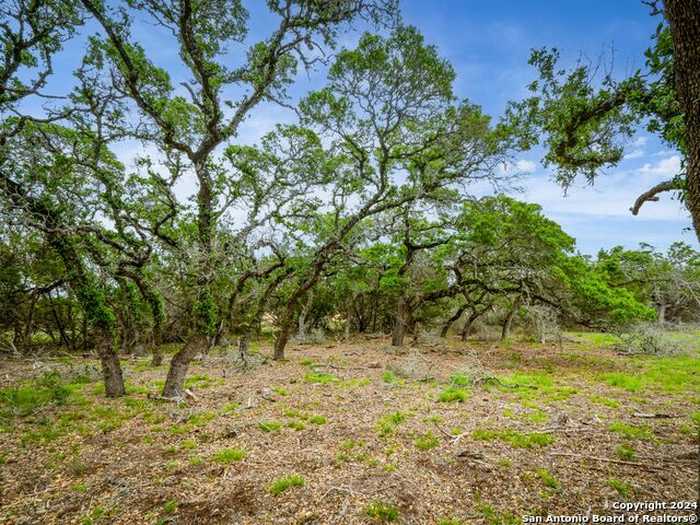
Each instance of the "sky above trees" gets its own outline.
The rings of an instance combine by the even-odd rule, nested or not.
[[[561,49],[563,66],[570,66],[579,58],[609,66],[620,79],[643,66],[643,55],[658,22],[638,0],[599,1],[553,4],[547,1],[524,2],[500,0],[483,3],[459,1],[426,2],[417,0],[402,0],[401,9],[404,22],[418,27],[428,42],[436,45],[441,55],[454,65],[457,75],[455,84],[456,94],[482,106],[487,114],[501,115],[507,101],[527,96],[526,85],[535,78],[535,71],[526,63],[531,48],[546,46]],[[570,188],[567,195],[551,179],[551,172],[539,164],[540,150],[534,150],[519,158],[511,170],[523,174],[509,192],[516,198],[541,204],[545,213],[576,238],[579,250],[593,255],[599,249],[621,244],[630,249],[645,241],[663,250],[678,239],[697,247],[687,212],[667,194],[658,202],[645,205],[637,218],[631,215],[629,208],[639,193],[677,173],[681,158],[647,133],[641,130],[627,145],[625,159],[592,187],[580,182]],[[87,37],[97,29],[89,24],[80,30],[80,36],[69,43],[57,59],[55,76],[45,91],[55,94],[64,94],[81,59]],[[239,142],[253,144],[278,122],[294,120],[292,111],[270,104],[259,107],[240,129]],[[140,24],[138,37],[158,64],[170,70],[178,67],[177,48],[162,28]],[[303,72],[291,91],[293,99],[323,84],[327,69],[321,68],[310,74]],[[251,7],[250,40],[268,32],[273,20],[261,6],[260,12]],[[115,149],[120,158],[127,163],[143,147],[136,143],[126,143]],[[349,46],[356,44],[360,31],[354,31],[343,36],[340,43]],[[180,192],[187,193],[194,189],[183,182]],[[484,187],[479,190],[488,193],[492,188]]]

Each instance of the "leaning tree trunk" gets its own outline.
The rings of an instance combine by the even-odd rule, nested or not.
[[[184,390],[184,384],[188,369],[191,362],[197,354],[198,350],[202,349],[206,343],[206,338],[200,335],[194,335],[187,340],[184,345],[172,358],[163,390],[162,395],[167,398],[175,398],[182,397]]]
[[[443,326],[441,330],[440,337],[445,338],[449,330],[453,323],[454,323],[460,318],[467,307],[467,305],[461,305],[457,310],[446,322]]]
[[[670,25],[674,51],[674,70],[677,95],[685,117],[687,148],[686,178],[687,182],[687,206],[691,214],[696,235],[700,241],[700,44],[700,0],[664,0],[665,15]]]
[[[473,312],[466,320],[461,333],[461,340],[465,342],[471,333],[471,330],[474,322],[477,320],[481,313]]]
[[[283,360],[285,356],[285,349],[290,337],[291,329],[291,321],[284,321],[281,326],[276,339],[275,340],[273,358],[275,360]]]

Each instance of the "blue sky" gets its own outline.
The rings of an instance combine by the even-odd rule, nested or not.
[[[580,55],[595,60],[602,55],[609,58],[614,48],[615,69],[620,77],[643,66],[643,56],[658,21],[639,0],[561,0],[557,2],[541,0],[514,1],[402,0],[401,7],[404,22],[417,26],[454,66],[457,73],[456,94],[482,106],[486,112],[496,117],[501,114],[507,101],[526,96],[525,86],[533,79],[534,72],[527,64],[530,48],[546,46],[560,48],[564,64],[573,64]],[[681,159],[647,132],[641,130],[627,145],[626,157],[618,167],[607,170],[593,187],[580,183],[570,188],[567,195],[551,180],[551,174],[540,165],[537,150],[516,158],[518,170],[524,174],[519,183],[523,191],[512,193],[515,197],[541,204],[546,214],[561,224],[567,232],[576,238],[579,250],[594,255],[599,248],[608,248],[618,244],[633,248],[643,241],[662,249],[679,239],[698,248],[687,213],[678,202],[665,195],[660,202],[646,204],[637,218],[631,215],[629,208],[638,194],[676,173]],[[138,22],[134,31],[156,63],[173,72],[175,85],[184,73],[180,67],[176,48],[170,36],[150,23]],[[71,82],[71,73],[79,63],[87,36],[97,28],[91,23],[67,47],[56,63],[56,73],[46,91],[57,94],[65,91]],[[252,144],[276,123],[293,119],[292,113],[270,104],[257,107],[241,127],[237,140]],[[274,21],[265,11],[263,1],[245,2],[251,13],[250,40],[258,40],[268,34]],[[291,92],[295,98],[323,84],[324,69],[308,74],[302,73]],[[141,148],[135,144],[124,144],[117,149],[119,154],[127,163]],[[341,36],[341,44],[352,46],[360,33],[354,32]],[[236,59],[238,49],[231,52],[232,61]]]

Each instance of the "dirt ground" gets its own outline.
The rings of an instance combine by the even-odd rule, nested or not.
[[[698,492],[698,430],[700,423],[700,360],[697,355],[673,357],[626,357],[584,340],[567,342],[564,346],[523,343],[450,342],[391,351],[385,338],[315,346],[291,346],[286,362],[268,361],[246,371],[235,370],[228,355],[213,355],[191,367],[188,387],[196,398],[180,404],[155,399],[167,367],[150,368],[146,357],[123,359],[130,395],[113,401],[103,397],[95,360],[84,358],[0,361],[0,387],[4,393],[56,370],[68,388],[69,395],[23,412],[6,400],[0,408],[0,523],[19,524],[167,523],[314,524],[393,522],[411,524],[521,524],[523,515],[606,513],[613,501],[696,501]],[[263,344],[257,357],[272,353]]]

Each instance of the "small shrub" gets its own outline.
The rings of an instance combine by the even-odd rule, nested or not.
[[[167,514],[172,514],[176,512],[177,508],[178,505],[176,500],[169,500],[164,503],[163,508],[163,512]]]
[[[395,505],[376,500],[369,503],[365,510],[366,515],[375,520],[382,522],[394,522],[398,520],[399,512]]]
[[[556,478],[545,468],[541,468],[536,471],[538,476],[542,481],[545,486],[552,489],[557,490],[560,488],[560,484]]]
[[[608,480],[608,485],[616,491],[622,498],[627,499],[631,496],[632,488],[630,484],[626,482],[616,479],[612,478]]]
[[[402,423],[406,419],[406,415],[398,411],[393,413],[386,415],[380,418],[377,425],[379,434],[382,436],[386,436],[391,434],[394,432],[398,425]]]
[[[439,439],[430,432],[428,432],[423,435],[416,438],[415,443],[416,448],[423,450],[428,450],[437,447],[439,444]]]
[[[276,480],[271,484],[269,489],[270,493],[274,495],[278,495],[292,487],[300,487],[304,486],[305,482],[304,478],[297,474],[293,474],[286,476],[282,477]]]
[[[636,453],[634,449],[630,446],[624,444],[617,446],[615,453],[620,459],[629,461],[635,459]]]
[[[217,463],[226,464],[230,464],[236,462],[241,461],[245,458],[247,454],[244,450],[236,448],[228,448],[226,449],[222,449],[214,454],[213,458]]]

